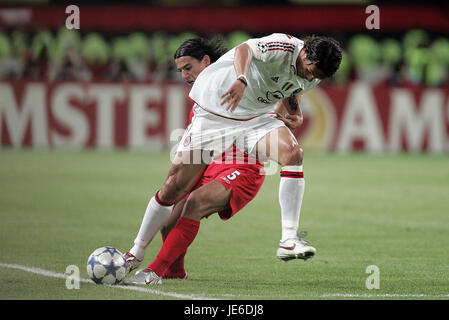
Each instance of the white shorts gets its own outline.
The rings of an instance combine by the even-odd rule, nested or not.
[[[213,156],[219,155],[235,143],[238,149],[248,153],[252,153],[258,141],[272,131],[280,127],[286,127],[283,121],[276,118],[274,114],[265,114],[249,120],[236,120],[223,117],[211,113],[196,105],[193,108],[194,116],[191,123],[187,128],[177,148],[177,152],[181,152],[195,150],[205,150],[213,152]]]

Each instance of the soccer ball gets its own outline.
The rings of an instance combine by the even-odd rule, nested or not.
[[[126,275],[127,263],[122,253],[114,247],[106,246],[96,249],[89,257],[87,263],[87,272],[90,278],[97,284],[106,284],[110,285],[118,283],[124,279]]]

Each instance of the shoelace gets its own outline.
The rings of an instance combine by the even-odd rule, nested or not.
[[[309,243],[308,241],[304,239],[308,234],[308,232],[306,231],[302,231],[297,234],[297,237],[300,243],[302,243],[304,245],[310,245],[310,241]]]

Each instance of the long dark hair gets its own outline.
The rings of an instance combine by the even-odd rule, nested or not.
[[[224,47],[222,40],[218,37],[212,38],[214,39],[197,38],[186,40],[176,51],[174,55],[174,59],[186,56],[190,56],[198,60],[202,60],[205,55],[208,55],[210,58],[212,63],[219,59],[228,49]]]
[[[340,65],[342,58],[342,50],[339,43],[334,39],[329,37],[312,35],[314,36],[308,37],[304,40],[304,48],[306,51],[308,60],[315,65],[324,73],[326,77],[331,77],[338,69]]]

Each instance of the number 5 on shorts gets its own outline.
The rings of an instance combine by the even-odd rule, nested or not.
[[[234,172],[228,175],[227,176],[228,179],[231,180],[235,180],[238,175],[240,175],[240,172],[236,170]]]

